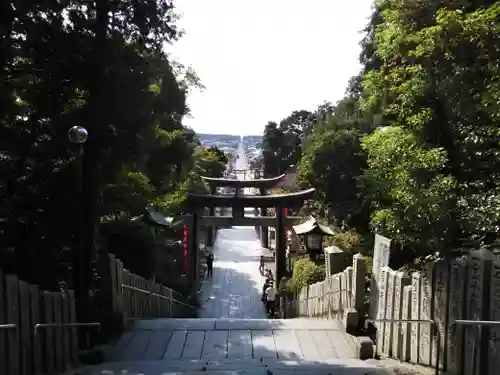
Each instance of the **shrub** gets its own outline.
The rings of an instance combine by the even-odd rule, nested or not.
[[[348,231],[337,232],[333,238],[333,243],[340,248],[346,252],[355,253],[359,251],[359,246],[361,242],[361,237],[356,231],[352,230],[346,230]]]
[[[126,269],[147,279],[153,277],[155,262],[155,242],[153,234],[149,226],[141,221],[133,221],[126,219],[107,221],[101,224],[100,232],[107,248],[108,252],[113,254],[121,260]]]
[[[324,265],[319,265],[307,258],[303,258],[296,261],[294,265],[292,280],[292,287],[294,292],[298,294],[302,288],[325,279],[325,270]]]

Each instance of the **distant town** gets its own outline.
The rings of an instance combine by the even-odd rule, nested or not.
[[[238,148],[238,144],[242,142],[247,151],[247,155],[251,168],[261,169],[262,163],[262,145],[263,135],[248,135],[244,136],[223,134],[208,134],[198,133],[197,135],[203,147],[216,147],[228,155],[234,154]]]

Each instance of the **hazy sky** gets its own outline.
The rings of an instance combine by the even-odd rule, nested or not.
[[[361,31],[368,22],[372,0],[176,0],[176,6],[183,16],[179,24],[186,32],[184,37],[168,50],[183,64],[192,66],[206,88],[203,92],[192,92],[188,102],[192,112],[192,118],[185,118],[185,124],[202,133],[225,133],[238,135],[261,134],[267,121],[279,121],[295,110],[305,109],[313,110],[325,100],[336,102],[342,97],[349,78],[358,73],[360,67],[358,60],[360,49]]]

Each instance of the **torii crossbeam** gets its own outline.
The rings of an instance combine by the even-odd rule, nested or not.
[[[289,208],[302,207],[305,201],[313,197],[315,190],[314,188],[293,193],[274,195],[248,196],[229,196],[210,194],[188,194],[187,198],[184,204],[187,210],[193,213],[193,224],[195,232],[199,225],[203,225],[207,227],[213,226],[244,225],[259,226],[266,229],[270,226],[275,226],[276,230],[276,249],[275,256],[276,276],[278,281],[285,275],[286,269],[286,248],[285,225],[293,226],[299,223],[302,218],[285,217],[285,208]],[[244,217],[244,209],[248,207],[261,208],[262,213],[266,212],[265,208],[272,207],[276,209],[276,216],[272,217],[267,216],[255,217]],[[215,216],[214,211],[214,207],[232,207],[233,216]],[[239,188],[248,187],[248,182],[253,181],[242,181],[219,179],[212,180],[221,180],[222,183],[236,182]],[[199,209],[205,207],[210,207],[210,216],[198,216]],[[278,181],[282,176],[276,178],[263,180],[266,181]],[[266,246],[267,244],[267,229],[265,232]]]

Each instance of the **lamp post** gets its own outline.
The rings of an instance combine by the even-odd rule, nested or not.
[[[84,224],[83,173],[83,157],[84,145],[88,138],[88,132],[84,127],[78,126],[74,126],[68,130],[69,141],[78,147],[76,158],[78,193],[78,197],[77,201],[79,205],[77,215],[77,227],[75,244],[72,252],[73,260],[72,272],[73,272],[73,285],[78,306],[77,310],[80,317],[87,318],[89,282],[88,278],[91,272],[89,263],[91,259],[87,259],[84,242]]]

